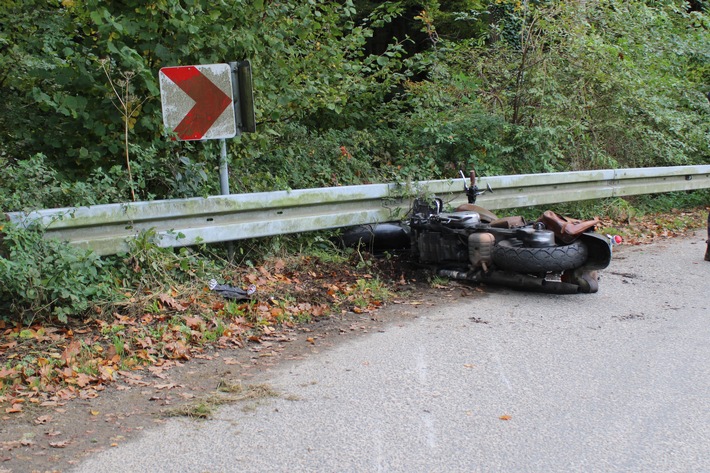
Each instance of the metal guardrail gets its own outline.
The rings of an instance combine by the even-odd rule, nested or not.
[[[46,228],[46,236],[89,248],[101,255],[115,254],[127,249],[127,241],[143,231],[154,230],[156,244],[163,247],[185,246],[342,227],[354,225],[398,220],[404,217],[414,195],[437,195],[453,206],[466,201],[463,191],[463,179],[427,181],[404,184],[380,184],[325,188],[129,203],[8,213],[6,217],[11,221],[23,226],[38,224]],[[710,188],[710,165],[606,170],[487,177],[479,178],[478,186],[484,190],[489,184],[494,192],[481,195],[477,203],[492,210],[621,196]]]

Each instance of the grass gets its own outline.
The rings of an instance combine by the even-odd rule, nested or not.
[[[233,383],[226,381],[220,381],[217,387],[216,392],[200,398],[184,405],[165,410],[162,415],[165,417],[187,417],[193,419],[208,419],[212,417],[219,406],[247,401],[254,401],[258,402],[266,399],[280,397],[280,393],[267,384],[259,384],[245,385],[241,383]]]
[[[430,278],[429,282],[432,288],[441,288],[445,287],[449,284],[450,280],[447,278],[436,275],[435,275]]]

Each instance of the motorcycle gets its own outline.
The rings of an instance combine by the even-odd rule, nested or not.
[[[504,217],[500,218],[490,211],[476,204],[477,197],[485,192],[477,187],[475,171],[471,171],[469,185],[464,174],[460,171],[468,203],[460,205],[452,212],[444,211],[444,202],[439,198],[414,200],[407,221],[361,226],[345,231],[341,238],[347,246],[366,245],[375,250],[408,249],[416,262],[436,268],[437,275],[458,280],[511,287],[516,289],[557,294],[594,293],[598,291],[598,271],[610,265],[613,243],[607,238],[594,232],[598,219],[583,221],[564,217],[548,210],[535,222],[528,222],[521,216]],[[493,192],[489,185],[486,191]]]

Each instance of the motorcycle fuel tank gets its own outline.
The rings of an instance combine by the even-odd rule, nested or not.
[[[481,222],[480,215],[475,212],[446,212],[438,214],[437,216],[440,223],[450,228],[456,228],[461,229],[477,227]]]

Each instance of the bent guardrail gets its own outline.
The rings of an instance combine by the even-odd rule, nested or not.
[[[89,248],[101,255],[116,254],[126,249],[128,239],[136,237],[141,231],[154,230],[156,244],[163,247],[176,247],[318,230],[403,219],[413,196],[424,194],[437,195],[454,206],[466,201],[461,179],[395,184],[378,184],[232,195],[90,206],[7,213],[5,218],[22,226],[38,224],[46,228],[46,236]],[[482,195],[478,200],[481,205],[492,210],[621,196],[710,188],[710,165],[608,170],[484,177],[478,179],[479,187],[491,186],[495,192]]]

